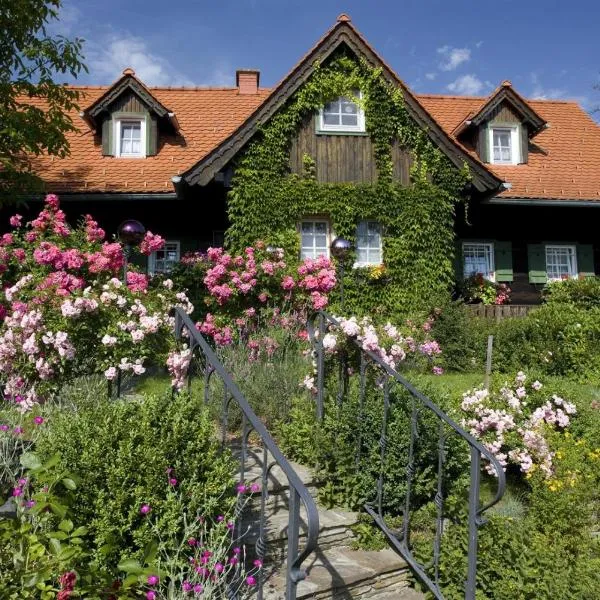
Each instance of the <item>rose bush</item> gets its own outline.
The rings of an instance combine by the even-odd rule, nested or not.
[[[163,360],[170,350],[173,324],[169,312],[173,306],[181,306],[190,314],[193,308],[184,294],[175,292],[171,280],[164,280],[159,288],[151,287],[147,276],[132,270],[128,272],[126,286],[119,277],[124,265],[124,253],[121,243],[105,241],[105,233],[89,215],[74,229],[69,226],[56,196],[48,195],[43,209],[36,219],[23,226],[19,214],[9,220],[15,231],[3,235],[0,241],[0,285],[4,293],[0,305],[0,367],[4,396],[17,402],[23,411],[54,396],[63,384],[79,375],[102,372],[108,381],[115,379],[120,372],[143,373],[149,360]],[[148,232],[141,246],[143,252],[150,253],[164,243],[160,237]]]

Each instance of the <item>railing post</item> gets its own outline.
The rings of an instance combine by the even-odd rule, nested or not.
[[[288,529],[287,562],[286,593],[285,600],[296,600],[298,577],[293,567],[295,559],[298,553],[299,541],[300,514],[299,497],[297,491],[290,486]]]
[[[477,567],[479,503],[481,468],[481,456],[479,450],[471,445],[470,483],[469,498],[468,531],[468,571],[465,592],[465,600],[475,600]]]
[[[314,341],[316,348],[315,347],[317,366],[317,394],[316,405],[317,418],[319,422],[323,420],[324,414],[324,359],[323,338],[325,331],[324,315],[321,313],[318,314],[318,335]]]

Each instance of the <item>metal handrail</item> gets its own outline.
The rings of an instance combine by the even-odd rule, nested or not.
[[[394,549],[403,557],[419,578],[438,600],[445,600],[438,584],[440,549],[443,532],[443,498],[442,481],[445,456],[444,444],[445,440],[444,426],[448,427],[470,446],[470,478],[468,524],[468,569],[465,587],[465,600],[475,600],[477,567],[478,528],[485,523],[483,513],[499,502],[506,488],[506,478],[503,468],[492,452],[459,425],[440,408],[376,354],[363,348],[356,338],[350,338],[361,352],[361,397],[364,397],[366,364],[364,356],[390,377],[383,385],[384,408],[381,443],[382,470],[377,489],[377,508],[367,503],[364,508],[372,517],[383,532]],[[418,413],[415,400],[419,401],[420,405],[432,412],[440,421],[440,429],[438,451],[438,486],[435,496],[435,503],[438,510],[434,552],[435,581],[427,574],[425,566],[419,562],[409,548],[410,495],[414,465],[414,448],[417,431]],[[407,468],[407,493],[404,511],[402,534],[399,538],[386,524],[382,512],[383,480],[383,465],[387,436],[387,421],[390,409],[389,392],[390,378],[408,390],[413,399],[409,453]],[[320,420],[324,415],[324,405],[325,355],[322,340],[328,327],[342,328],[339,320],[323,311],[319,311],[309,320],[307,328],[315,350],[317,366],[316,414]],[[492,501],[480,508],[481,456],[490,462],[498,477],[497,491]],[[348,386],[340,379],[340,390],[345,390]],[[340,365],[346,360],[341,356]],[[314,326],[318,320],[318,331]]]
[[[179,306],[174,309],[175,321],[175,335],[177,340],[182,340],[184,335],[192,353],[198,348],[205,357],[205,386],[212,375],[218,375],[223,382],[225,389],[224,409],[226,412],[232,399],[242,412],[242,447],[240,469],[240,480],[244,482],[246,450],[248,437],[253,430],[262,440],[264,453],[262,477],[263,484],[266,484],[269,471],[277,464],[289,482],[289,504],[286,589],[285,600],[296,600],[297,584],[307,576],[301,564],[317,549],[319,530],[319,516],[316,504],[309,491],[252,408],[211,347],[200,333],[188,315]],[[265,529],[265,505],[266,485],[262,491],[260,522],[260,534],[256,547],[258,557],[263,559],[266,552],[266,541],[263,537]],[[304,506],[306,513],[306,541],[303,549],[299,551],[300,515],[300,501]],[[259,576],[258,600],[262,599],[263,579]],[[274,460],[269,464],[267,460],[268,452]],[[225,413],[224,419],[225,427],[227,422]]]

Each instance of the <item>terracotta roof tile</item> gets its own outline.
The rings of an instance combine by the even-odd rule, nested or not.
[[[132,159],[103,156],[99,137],[95,135],[75,110],[70,116],[80,132],[68,135],[72,154],[64,159],[46,156],[31,159],[33,170],[44,180],[49,191],[62,192],[129,192],[167,193],[174,191],[171,177],[180,174],[200,159],[227,137],[258,107],[270,92],[261,87],[256,95],[239,95],[237,88],[184,88],[150,87],[152,94],[178,118],[180,137],[162,136],[158,154],[144,159]],[[73,86],[82,93],[79,104],[82,108],[90,105],[108,90],[108,86]]]
[[[511,184],[511,188],[501,193],[501,197],[573,200],[600,200],[600,128],[595,122],[576,102],[553,100],[528,100],[529,105],[548,123],[548,128],[541,131],[531,140],[536,149],[529,152],[527,164],[510,166],[504,165],[485,165],[505,181]],[[418,95],[420,102],[448,132],[453,132],[468,115],[476,111],[486,99],[481,97],[464,96]]]

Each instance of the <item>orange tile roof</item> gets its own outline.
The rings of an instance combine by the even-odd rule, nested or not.
[[[70,115],[80,132],[68,135],[71,155],[63,159],[43,155],[32,159],[33,170],[45,181],[48,191],[61,192],[81,192],[170,193],[174,191],[172,177],[181,173],[195,163],[233,132],[265,99],[270,91],[261,87],[256,95],[240,95],[237,88],[182,88],[148,87],[152,94],[177,117],[180,133],[186,143],[177,138],[162,136],[158,154],[144,159],[132,159],[103,156],[99,137],[95,135],[75,110]],[[108,90],[109,86],[72,86],[83,94],[78,103],[82,109],[89,106]]]
[[[540,149],[529,152],[527,164],[513,165],[486,165],[489,169],[506,182],[511,184],[511,188],[502,192],[499,196],[509,198],[532,198],[566,200],[600,200],[600,128],[595,122],[576,102],[553,100],[527,100],[528,104],[547,122],[548,127],[537,134],[531,142]],[[416,95],[421,103],[447,132],[453,133],[464,119],[478,110],[486,98],[467,96]]]
[[[170,178],[185,171],[200,160],[237,129],[269,95],[271,90],[261,87],[256,95],[240,95],[237,88],[182,88],[148,87],[152,94],[177,117],[185,144],[174,138],[165,137],[157,155],[141,159],[129,159],[103,156],[99,139],[76,112],[70,115],[80,132],[68,135],[72,155],[63,159],[45,156],[32,159],[33,170],[44,180],[49,191],[70,192],[173,193],[174,189]],[[600,128],[576,102],[552,100],[528,100],[529,104],[548,124],[548,128],[537,134],[533,140],[539,151],[529,153],[527,164],[511,166],[484,165],[512,187],[498,195],[508,198],[531,198],[569,200],[600,200]],[[460,143],[455,134],[461,123],[471,115],[486,101],[486,97],[437,95],[416,95],[417,99],[433,118],[456,142]],[[79,103],[82,108],[89,106],[108,90],[109,86],[72,86],[83,93]],[[475,152],[465,148],[476,159]]]

